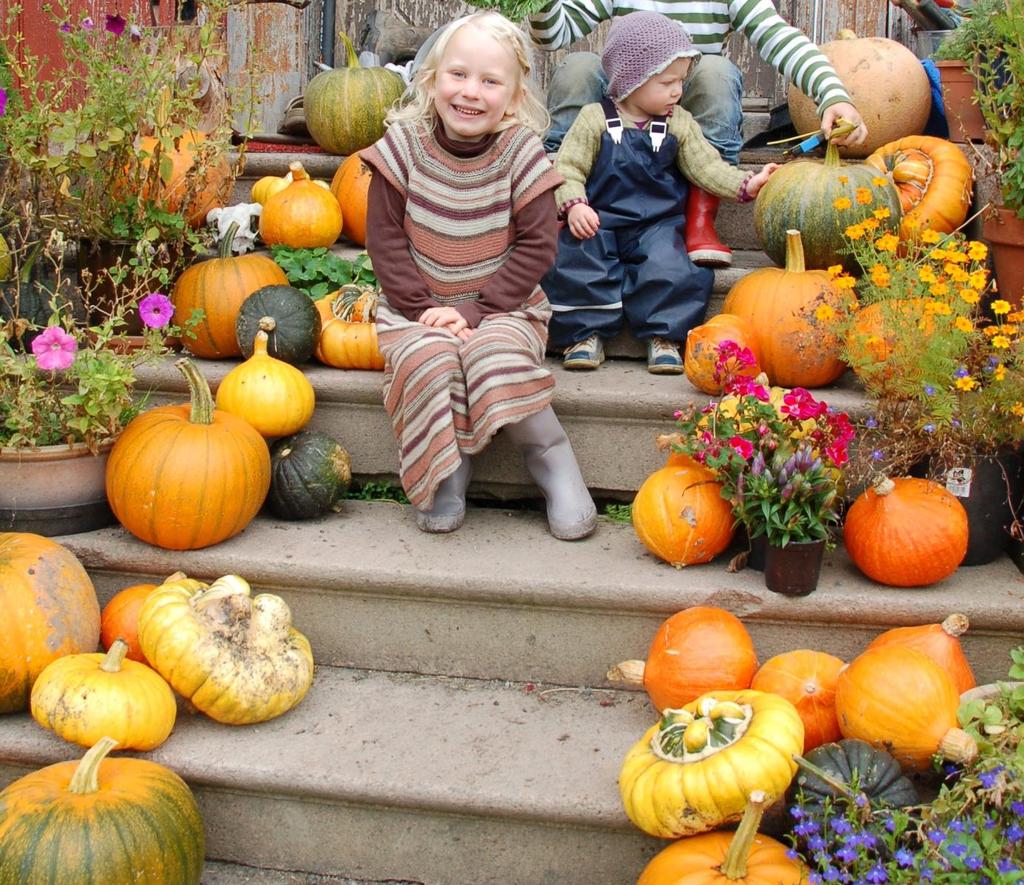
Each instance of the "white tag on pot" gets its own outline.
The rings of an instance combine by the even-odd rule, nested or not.
[[[972,468],[964,467],[958,467],[947,470],[945,488],[956,497],[967,498],[970,494],[973,472]]]

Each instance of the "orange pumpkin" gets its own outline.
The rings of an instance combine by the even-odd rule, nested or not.
[[[973,171],[962,150],[947,140],[930,136],[917,135],[905,137],[880,146],[864,161],[891,179],[899,194],[903,212],[899,236],[910,240],[928,229],[950,234],[964,222],[972,200]]]
[[[296,248],[328,247],[334,244],[342,230],[343,222],[342,212],[337,200],[330,190],[313,182],[299,161],[292,161],[289,166],[293,181],[284,188],[268,197],[260,214],[260,235],[267,245],[281,244]]]
[[[886,300],[863,306],[856,310],[845,341],[845,355],[857,376],[867,386],[883,386],[894,378],[906,379],[919,372],[919,354],[907,352],[906,347],[898,348],[897,343],[908,339],[907,331],[913,329],[922,336],[930,336],[935,330],[934,320],[926,314],[923,298]]]
[[[170,212],[182,211],[192,228],[202,228],[206,223],[206,215],[212,208],[224,207],[229,196],[232,182],[230,167],[225,157],[220,156],[211,163],[205,155],[220,152],[204,145],[208,140],[204,132],[190,131],[179,137],[175,146],[170,148],[153,136],[145,136],[139,139],[139,148],[150,156],[142,162],[143,169],[148,171],[152,158],[159,154],[158,188],[151,185],[149,177],[142,193],[143,198],[157,201]]]
[[[330,188],[341,208],[343,219],[342,235],[361,246],[366,244],[366,222],[369,186],[372,176],[372,170],[361,158],[358,154],[352,154],[339,166],[332,180]]]
[[[977,754],[977,746],[973,739],[958,727],[957,712],[959,695],[950,675],[924,653],[898,644],[866,650],[840,673],[836,689],[836,711],[843,736],[862,740],[890,752],[906,770],[922,772],[930,768],[932,756],[937,753],[952,761],[967,762]]]
[[[55,541],[32,533],[0,532],[0,642],[0,714],[28,709],[31,688],[42,670],[54,660],[65,655],[95,651],[101,626],[99,605],[91,579],[74,554]]]
[[[144,583],[127,587],[114,595],[102,610],[100,639],[104,649],[109,650],[116,639],[122,639],[128,647],[126,657],[137,662],[148,664],[138,640],[138,616],[143,604],[157,584]]]
[[[349,285],[316,301],[315,305],[321,318],[321,333],[313,355],[320,361],[337,368],[372,370],[379,371],[384,369],[384,358],[379,349],[374,319],[377,299],[376,293],[372,290]]]
[[[255,517],[270,487],[270,458],[267,443],[245,420],[215,408],[208,384],[191,361],[181,358],[176,364],[188,380],[190,402],[153,408],[133,419],[119,437],[110,454],[106,475],[107,498],[115,515],[127,530],[149,544],[169,549],[186,550],[210,546],[238,534]]]
[[[646,661],[623,661],[608,673],[608,680],[644,687],[657,710],[682,707],[709,691],[722,690],[743,690],[749,688],[758,666],[753,642],[741,621],[729,612],[716,607],[696,606],[677,612],[662,623],[651,644]]]
[[[796,650],[771,657],[755,674],[750,687],[755,690],[776,694],[791,702],[796,708],[804,725],[804,752],[823,744],[838,740],[841,736],[835,709],[835,689],[839,672],[846,665],[842,660],[832,655],[812,650]]]
[[[176,321],[185,324],[196,310],[203,311],[203,318],[191,329],[195,337],[183,336],[184,343],[195,356],[212,359],[239,356],[241,352],[236,333],[236,321],[242,305],[250,294],[267,285],[288,285],[287,277],[278,265],[267,255],[252,253],[233,257],[231,245],[237,227],[233,223],[220,244],[218,257],[199,262],[186,269],[178,279],[172,292]]]
[[[844,526],[844,542],[851,560],[868,577],[882,584],[901,587],[927,586],[946,578],[956,570],[966,554],[968,539],[967,515],[960,501],[943,487],[926,479],[912,478],[884,479],[862,493],[848,510]]]
[[[965,614],[955,613],[948,616],[942,623],[893,628],[880,634],[868,645],[868,649],[897,645],[918,650],[927,655],[950,674],[959,695],[977,685],[971,666],[963,651],[959,637],[969,629],[969,620]]]
[[[845,298],[826,270],[806,270],[800,231],[788,230],[785,268],[765,267],[752,272],[741,278],[730,290],[723,305],[723,312],[738,315],[748,322],[754,334],[754,348],[762,368],[773,385],[812,388],[829,385],[846,369],[840,357],[841,341],[835,330],[833,318],[844,309]]]
[[[636,885],[726,885],[737,882],[749,885],[800,885],[807,882],[805,866],[798,860],[790,858],[787,846],[770,837],[758,833],[766,799],[765,793],[759,790],[753,792],[735,832],[719,831],[703,833],[673,842],[652,859],[641,873]]]
[[[722,381],[714,376],[719,359],[719,345],[727,341],[733,341],[742,348],[746,348],[754,353],[755,361],[752,366],[742,366],[732,359],[724,367],[736,377],[756,377],[761,371],[755,347],[755,334],[748,320],[733,314],[722,313],[713,317],[705,323],[690,330],[686,338],[684,366],[686,377],[698,389],[707,394],[716,395],[722,393]]]

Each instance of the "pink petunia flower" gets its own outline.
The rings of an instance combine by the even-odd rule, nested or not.
[[[31,347],[39,368],[48,371],[62,371],[68,369],[74,362],[78,346],[75,338],[58,326],[50,326],[33,340]]]
[[[151,293],[139,302],[139,313],[142,321],[148,328],[162,328],[168,324],[174,313],[174,307],[170,300],[161,293]]]
[[[748,440],[739,436],[733,436],[729,441],[730,447],[746,461],[752,457],[754,450],[753,444]]]
[[[63,33],[70,33],[72,29],[71,23],[63,22],[59,27],[59,31]]]
[[[82,29],[89,31],[94,30],[95,24],[91,17],[87,17],[81,21],[81,25]]]
[[[4,115],[6,111],[7,100],[8,98],[7,94],[6,89],[0,87],[0,116]]]
[[[120,37],[126,28],[127,22],[120,14],[106,14],[104,27],[106,31]]]
[[[129,32],[130,38],[133,42],[137,42],[141,40],[142,36],[142,32],[140,28],[134,24],[130,26],[130,30]]]

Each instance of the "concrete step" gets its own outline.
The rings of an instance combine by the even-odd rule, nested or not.
[[[695,389],[684,376],[655,376],[646,371],[646,362],[624,359],[609,360],[594,372],[567,372],[555,357],[547,361],[556,379],[553,404],[573,444],[588,485],[599,497],[630,498],[652,471],[663,464],[665,456],[655,448],[656,435],[673,430],[673,413],[688,401],[707,403],[708,397]],[[301,367],[314,388],[318,406],[307,428],[330,434],[342,442],[351,455],[354,473],[361,479],[397,476],[397,449],[389,419],[382,405],[382,373],[339,369],[311,363]],[[537,494],[518,453],[501,435],[475,460],[473,491],[505,498]],[[138,369],[140,390],[151,390],[151,405],[182,401],[186,394],[185,380],[170,360]],[[857,414],[865,409],[865,399],[851,372],[845,374],[837,386],[819,393],[837,408]],[[238,361],[202,361],[198,365],[214,390]]]
[[[183,711],[169,740],[145,757],[174,769],[194,790],[205,822],[209,859],[287,871],[299,870],[363,880],[411,880],[432,885],[568,885],[621,885],[634,880],[649,858],[665,844],[636,830],[623,813],[616,785],[621,759],[656,717],[641,694],[370,672],[319,666],[311,692],[298,707],[274,721],[246,727],[225,726]],[[79,757],[81,750],[42,730],[26,713],[0,718],[0,787],[42,765]],[[318,882],[264,874],[248,882]],[[216,869],[204,880],[213,885],[247,879],[218,879]]]
[[[218,861],[206,861],[199,885],[423,885],[419,882],[392,879],[382,880],[356,879],[312,873],[262,868],[248,865],[229,863]]]
[[[766,591],[762,573],[748,569],[732,573],[726,553],[707,564],[677,570],[646,552],[631,526],[602,518],[594,536],[571,544],[550,537],[542,513],[471,506],[463,528],[449,536],[420,533],[408,506],[346,500],[342,512],[311,522],[287,523],[260,517],[237,537],[205,550],[182,552],[157,550],[117,527],[60,538],[93,576],[102,603],[120,588],[145,580],[159,580],[178,569],[207,582],[229,572],[244,576],[260,589],[279,593],[293,609],[295,625],[309,635],[317,661],[324,665],[566,685],[604,686],[607,667],[623,660],[644,657],[659,623],[675,611],[695,605],[721,606],[741,618],[750,632],[761,660],[797,647],[823,650],[849,661],[887,627],[941,622],[951,612],[964,612],[972,625],[963,642],[980,683],[1005,678],[1010,653],[1024,634],[1024,578],[1007,556],[987,566],[965,567],[926,591],[889,588],[870,582],[849,561],[841,547],[827,555],[817,591],[805,598],[789,598]]]

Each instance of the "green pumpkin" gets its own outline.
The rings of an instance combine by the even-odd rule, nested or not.
[[[198,806],[188,786],[172,770],[148,760],[123,757],[104,759],[116,742],[105,736],[78,761],[62,762],[37,770],[11,783],[0,794],[0,882],[24,885],[111,885],[115,883],[142,882],[152,885],[198,885],[203,870],[205,837]]]
[[[321,318],[312,300],[304,292],[287,285],[267,285],[251,293],[242,304],[236,320],[236,337],[243,356],[247,359],[252,355],[255,337],[258,331],[265,331],[268,336],[267,350],[269,355],[293,365],[308,361],[313,353],[321,332]]]
[[[390,107],[404,93],[405,85],[400,75],[383,67],[360,67],[352,42],[342,32],[340,36],[347,50],[347,67],[321,72],[312,79],[306,87],[303,100],[307,127],[313,138],[320,147],[333,154],[348,155],[371,145],[381,138],[385,132],[384,119]]]
[[[338,510],[351,480],[350,459],[348,453],[336,440],[322,433],[311,431],[302,431],[277,441],[271,448],[271,487],[267,498],[271,511],[280,518],[294,520],[317,518],[332,510]]]
[[[802,791],[805,798],[805,807],[820,808],[826,799],[836,799],[838,791],[810,769],[814,767],[848,786],[854,785],[856,790],[865,794],[872,803],[900,807],[915,805],[920,801],[914,786],[904,775],[898,761],[890,754],[860,739],[844,739],[837,742],[824,744],[807,753],[790,788],[787,801],[794,801],[797,793]]]
[[[889,209],[889,218],[880,219],[875,235],[898,230],[902,214],[899,194],[892,182],[864,163],[842,164],[837,148],[829,143],[824,161],[808,159],[787,163],[773,173],[759,193],[754,206],[755,231],[763,249],[777,266],[785,266],[787,230],[800,230],[807,269],[823,270],[841,264],[847,272],[858,273],[859,269],[851,256],[843,251],[847,245],[844,232],[848,226],[872,217],[876,210]],[[864,192],[870,193],[870,202],[858,202],[858,191]],[[835,204],[842,197],[851,204],[842,210]]]

